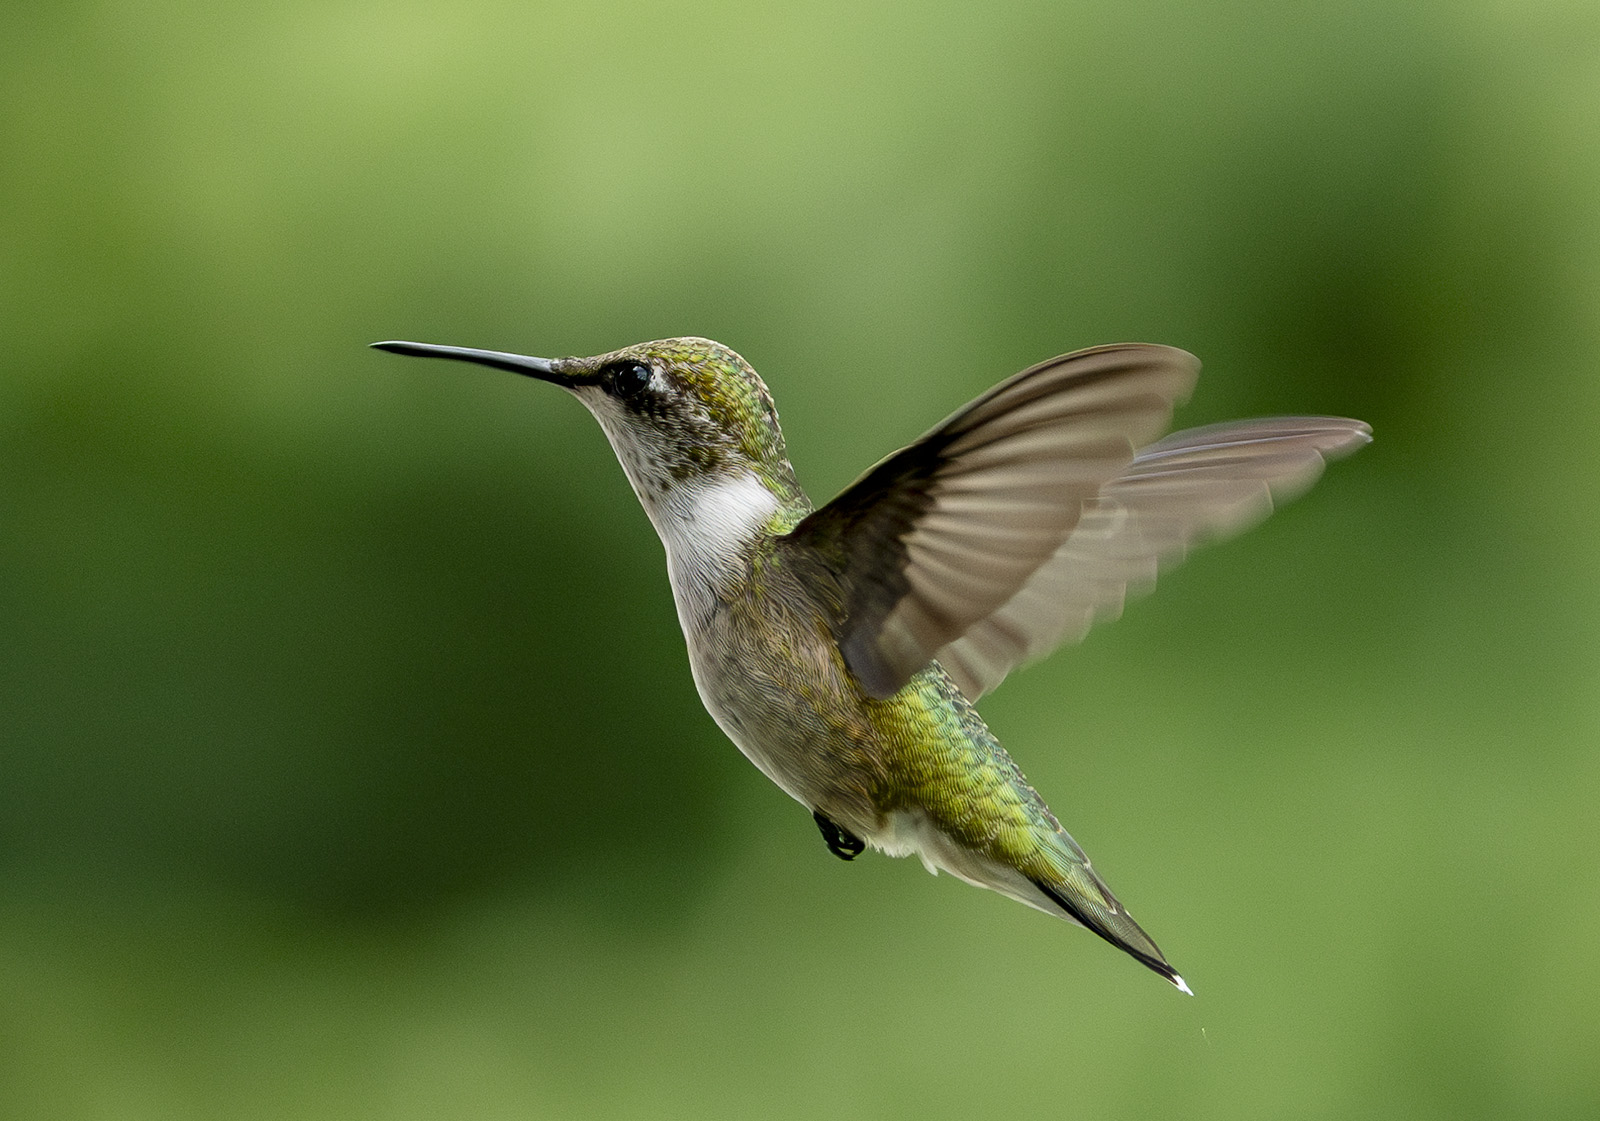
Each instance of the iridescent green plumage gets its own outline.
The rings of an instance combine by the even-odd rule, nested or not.
[[[1198,362],[1181,350],[1136,344],[1097,348],[1044,362],[1004,382],[872,469],[831,503],[815,511],[794,478],[768,388],[742,358],[717,342],[685,337],[642,344],[592,358],[545,359],[411,343],[374,344],[398,352],[479,362],[553,382],[573,392],[598,419],[662,541],[697,689],[718,725],[763,773],[812,811],[831,851],[850,860],[867,844],[893,855],[918,854],[926,865],[1080,923],[1188,991],[1183,981],[1116,899],[969,703],[1017,665],[1080,633],[1095,618],[1116,613],[1128,586],[1149,582],[1157,565],[1201,539],[1235,531],[1264,512],[1272,493],[1307,485],[1327,456],[1366,442],[1366,425],[1338,418],[1276,418],[1179,433],[1152,444],[1197,376]]]
[[[895,758],[896,789],[883,791],[889,810],[923,809],[937,827],[960,844],[1018,872],[1076,920],[1172,979],[1177,979],[1156,946],[1125,911],[1093,869],[1090,861],[942,669],[936,664],[918,674],[898,695],[873,707],[883,715],[876,721]],[[1019,897],[1037,907],[1036,899]]]

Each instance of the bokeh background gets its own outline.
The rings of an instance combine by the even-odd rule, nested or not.
[[[574,4],[423,0],[242,4],[10,1],[0,23],[0,1115],[43,1119],[866,1118],[1591,1118],[1600,1114],[1600,648],[1600,454],[1600,7],[1571,0],[1346,0],[1281,3]],[[1378,441],[1249,536],[1198,555],[1115,625],[1009,682],[984,705],[992,726],[1200,994],[1191,1001],[1082,931],[901,861],[831,858],[808,818],[723,741],[693,693],[657,543],[592,421],[562,393],[504,375],[366,351],[392,336],[564,355],[693,332],[739,348],[774,387],[801,477],[819,499],[995,381],[1051,353],[1126,338],[1184,345],[1208,363],[1185,424],[1270,412],[1340,412],[1372,421]]]

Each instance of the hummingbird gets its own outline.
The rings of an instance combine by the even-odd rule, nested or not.
[[[1197,380],[1200,362],[1184,350],[1146,343],[1102,346],[1051,358],[1005,380],[863,474],[828,504],[815,508],[795,478],[769,388],[740,354],[713,340],[687,336],[642,343],[597,356],[548,359],[498,351],[400,341],[372,343],[386,352],[480,364],[558,385],[580,400],[599,423],[661,541],[696,689],[715,723],[758,769],[810,812],[830,852],[848,862],[870,847],[893,856],[918,855],[924,865],[1081,925],[1188,993],[1193,991],[1120,902],[982,720],[973,704],[1015,668],[1083,636],[1093,622],[1119,615],[1127,592],[1153,583],[1158,567],[1181,557],[1192,544],[1238,532],[1314,481],[1326,460],[1369,442],[1371,429],[1359,420],[1312,416],[1243,420],[1161,435]]]

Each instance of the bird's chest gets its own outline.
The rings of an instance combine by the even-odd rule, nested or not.
[[[879,762],[874,729],[821,615],[798,575],[785,569],[760,536],[775,507],[766,493],[735,482],[675,504],[657,523],[667,549],[670,578],[696,687],[709,714],[741,751],[779,787],[812,809],[845,805],[866,811]]]
[[[696,687],[708,712],[741,752],[778,786],[810,808],[859,819],[873,812],[871,792],[879,783],[882,760],[877,733],[846,673],[823,620],[789,589],[756,584],[747,571],[711,584],[697,584],[674,577],[674,588]]]

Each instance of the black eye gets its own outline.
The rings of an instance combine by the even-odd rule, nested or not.
[[[635,362],[624,362],[612,367],[608,370],[605,381],[607,390],[618,398],[625,400],[636,398],[651,382],[652,372],[649,366]]]

